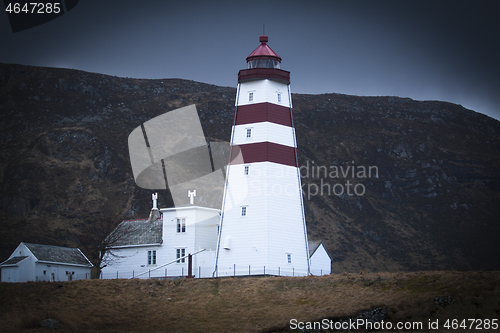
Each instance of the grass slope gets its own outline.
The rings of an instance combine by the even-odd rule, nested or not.
[[[289,323],[292,318],[302,321],[321,320],[325,318],[343,318],[354,316],[361,311],[384,305],[387,309],[386,321],[423,322],[426,326],[429,319],[443,323],[448,319],[463,319],[474,318],[489,319],[500,318],[500,272],[437,272],[396,273],[345,274],[316,277],[301,277],[231,278],[183,280],[89,280],[58,283],[39,282],[35,283],[0,284],[0,326],[3,331],[31,331],[38,328],[41,320],[52,317],[61,322],[58,331],[68,332],[87,331],[98,332],[102,331],[129,332],[137,331],[186,332],[276,332],[289,330]],[[435,304],[434,298],[450,294],[454,302],[443,307]]]

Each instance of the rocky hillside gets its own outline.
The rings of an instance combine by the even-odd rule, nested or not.
[[[334,271],[398,271],[455,269],[460,270],[499,270],[500,208],[500,123],[496,120],[454,104],[394,97],[363,97],[334,94],[313,95],[293,94],[293,108],[302,176],[309,239],[322,239],[332,257]],[[229,141],[234,109],[235,88],[223,87],[177,79],[152,80],[121,78],[72,70],[0,64],[0,260],[4,261],[20,241],[78,247],[85,226],[111,216],[122,218],[147,217],[151,203],[151,192],[135,186],[128,155],[127,138],[131,131],[147,120],[179,107],[196,104],[205,134],[211,140]],[[159,206],[171,206],[172,202],[169,191],[159,191]]]

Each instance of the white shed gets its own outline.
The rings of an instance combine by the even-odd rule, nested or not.
[[[72,248],[35,244],[21,242],[8,259],[0,264],[2,282],[52,281],[69,281],[90,278],[92,265],[85,255],[77,248]]]
[[[322,242],[323,241],[309,241],[308,244],[310,260],[310,273],[313,275],[327,275],[331,273],[331,259]]]

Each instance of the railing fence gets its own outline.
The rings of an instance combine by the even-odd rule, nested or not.
[[[35,276],[35,280],[36,282],[41,281],[51,282],[62,281],[68,281],[81,280],[90,279],[91,277],[91,273],[76,273],[74,274],[59,274],[58,276],[49,274],[43,275],[39,275]]]
[[[193,267],[192,272],[193,278],[231,277],[258,276],[303,276],[308,275],[306,270],[296,269],[293,267],[274,267],[270,268],[265,266],[239,265],[233,264],[232,267],[214,270],[213,266],[203,266]],[[167,267],[159,269],[152,268],[139,270],[119,271],[113,271],[111,267],[101,271],[100,279],[128,279],[132,278],[151,279],[158,279],[181,278],[187,277],[189,271],[184,266],[178,267],[167,266]]]

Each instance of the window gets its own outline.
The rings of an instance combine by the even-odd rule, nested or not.
[[[148,259],[147,261],[148,265],[156,265],[156,250],[151,250],[149,251],[148,252]]]
[[[281,93],[279,92],[278,91],[277,96],[278,103],[281,103]]]
[[[241,209],[241,216],[243,217],[247,215],[247,206],[242,206]]]
[[[186,218],[177,218],[177,233],[185,233],[186,231]]]
[[[248,69],[257,68],[275,68],[280,69],[280,63],[278,60],[264,59],[259,59],[255,60],[252,60],[248,62],[247,63],[247,67]]]
[[[249,173],[249,165],[245,165],[244,168],[244,175],[248,175]]]
[[[43,275],[46,275],[46,272],[48,271],[44,270],[43,273]]]
[[[176,255],[177,263],[185,263],[185,258],[183,258],[185,255],[185,248],[179,248],[177,249],[176,250]],[[182,259],[178,259],[180,258],[182,258]]]
[[[290,265],[292,262],[292,255],[289,253],[287,253],[287,261]]]
[[[251,134],[252,130],[251,128],[247,128],[246,131],[246,137],[249,138],[250,138],[252,133]]]
[[[252,102],[253,100],[253,95],[254,93],[253,92],[249,92],[249,102]]]

